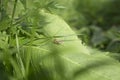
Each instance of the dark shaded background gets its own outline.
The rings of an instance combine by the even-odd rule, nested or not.
[[[60,15],[69,23],[71,27],[75,28],[78,33],[78,34],[82,34],[84,35],[79,37],[82,38],[83,42],[84,42],[88,45],[93,47],[104,51],[108,51],[118,53],[120,52],[120,0],[69,0],[69,2],[66,0],[64,2],[65,7],[66,5],[65,11],[63,11]]]

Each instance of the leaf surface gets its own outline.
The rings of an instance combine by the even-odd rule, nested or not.
[[[75,40],[62,43],[60,45],[56,45],[55,44],[51,42],[53,44],[46,44],[50,46],[48,47],[55,45],[56,48],[59,52],[64,54],[59,54],[59,55],[62,59],[63,63],[64,63],[66,68],[65,71],[66,76],[68,76],[72,79],[70,80],[120,80],[120,75],[119,77],[120,70],[120,66],[119,62],[107,56],[101,52],[100,52],[97,54],[91,54],[92,50],[90,50],[82,44],[81,45],[81,40],[78,39],[77,36],[71,36],[69,37],[62,38],[64,37],[58,38],[60,39],[75,39]],[[44,28],[44,32],[48,32],[46,33],[50,36],[59,36],[75,34],[75,32],[68,26],[66,22],[59,17],[58,16],[46,13],[46,14],[44,13],[45,18],[46,16],[47,22],[51,22],[46,26]]]

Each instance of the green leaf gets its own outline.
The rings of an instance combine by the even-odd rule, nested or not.
[[[4,49],[3,50],[7,48],[8,48],[8,43],[7,45],[8,39],[8,34],[7,36],[6,32],[0,32],[0,49]]]
[[[50,46],[52,45],[56,46],[59,51],[62,51],[67,50],[69,54],[69,52],[73,53],[71,52],[76,53],[82,53],[89,54],[89,52],[86,46],[85,46],[80,42],[82,41],[78,39],[77,35],[69,26],[66,22],[56,15],[49,14],[47,13],[41,12],[42,15],[43,13],[43,17],[44,15],[46,19],[47,20],[45,21],[50,23],[46,24],[47,25],[43,27],[43,30],[44,34],[48,36],[48,37],[52,37],[50,41],[49,39],[49,43],[45,44]],[[61,42],[61,44],[59,45],[55,43],[55,39],[56,40],[59,42]],[[62,36],[61,37],[57,38],[54,38],[54,36]],[[69,35],[73,35],[74,36],[69,36]],[[63,36],[65,36],[67,37],[62,37]]]
[[[28,1],[25,0],[20,0],[26,10],[27,7],[26,2]]]
[[[0,31],[7,29],[9,27],[10,21],[11,20],[7,19],[0,22]]]
[[[74,78],[71,80],[119,80],[120,78],[119,74],[120,70],[119,66],[120,67],[119,61],[118,63],[116,60],[112,59],[111,58],[104,55],[97,54],[95,55],[89,55],[77,53],[78,54],[74,54],[70,53],[72,54],[65,54],[64,56],[60,56],[64,59],[65,63],[66,66],[67,64],[66,70],[68,70],[68,72],[66,71],[67,73],[65,73],[70,75],[68,76],[73,76],[70,78]],[[72,75],[68,73],[74,73]]]
[[[54,48],[52,46],[57,49],[58,52],[54,52],[56,53],[60,53],[59,55],[62,59],[62,61],[65,65],[66,66],[64,74],[70,78],[72,80],[120,80],[120,75],[119,77],[120,70],[120,66],[119,62],[109,57],[104,54],[90,54],[95,50],[91,50],[86,47],[82,44],[81,45],[81,40],[78,39],[77,36],[61,37],[56,39],[61,40],[68,40],[72,39],[74,41],[70,41],[64,42],[59,45],[52,42],[53,39],[54,41],[54,37],[52,36],[60,36],[74,34],[76,33],[66,24],[64,20],[63,20],[59,17],[58,16],[46,13],[43,13],[44,17],[45,15],[46,17],[47,22],[51,22],[46,26],[44,28],[44,33],[48,36],[53,37],[47,45],[50,47],[46,48],[46,49],[51,50],[54,50],[50,48]],[[49,60],[49,64],[51,63],[52,65],[52,61],[50,62]],[[48,64],[48,62],[43,63],[46,64]],[[43,48],[45,49],[44,46]],[[101,51],[100,53],[102,53]],[[61,54],[62,53],[64,54]]]

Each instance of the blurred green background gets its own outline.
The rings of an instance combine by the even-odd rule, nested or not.
[[[60,1],[62,5],[65,6],[65,9],[61,10],[63,11],[58,12],[60,16],[62,16],[72,28],[76,30],[78,34],[82,34],[83,35],[79,37],[83,40],[83,42],[86,44],[90,46],[104,51],[108,51],[118,53],[120,52],[120,18],[120,0],[58,0],[60,4]]]
[[[96,80],[96,75],[99,80],[102,78],[102,80],[107,79],[106,77],[114,78],[118,79],[120,78],[118,73],[120,72],[119,63],[111,58],[110,60],[107,56],[102,56],[101,54],[109,55],[120,61],[120,24],[119,26],[120,20],[120,0],[0,0],[0,56],[0,80],[8,80],[9,77],[12,80],[29,80],[27,79],[36,80],[60,80],[64,78],[63,80],[73,80],[72,77],[74,78],[74,73],[80,74],[85,75],[84,80],[87,78],[93,80],[93,78]],[[86,48],[83,50],[84,47],[82,44],[79,49],[80,49],[81,53],[88,52],[93,55],[83,54],[74,54],[74,51],[69,54],[64,55],[58,53],[64,53],[63,49],[55,46],[50,45],[55,43],[59,44],[59,41],[56,41],[53,34],[53,41],[51,37],[50,37],[50,41],[46,41],[49,40],[44,34],[50,32],[47,27],[46,32],[42,31],[44,26],[48,25],[47,19],[39,13],[39,9],[46,12],[53,14],[53,16],[50,15],[50,20],[53,24],[49,26],[52,26],[51,30],[57,29],[61,25],[67,27],[65,22],[59,24],[59,18],[54,18],[55,14],[60,16],[75,30],[77,34],[82,34],[78,36],[83,42],[83,44],[93,48]],[[42,39],[44,35],[45,37],[45,48],[40,46],[44,43]],[[89,73],[90,69],[95,69],[94,74],[90,75]],[[79,66],[83,69],[72,69],[71,66],[74,68],[78,68],[75,66]],[[108,76],[102,73],[102,75],[97,75],[102,72],[106,73],[110,76]],[[105,53],[101,51],[108,51],[112,53]],[[38,38],[41,41],[39,46]],[[69,74],[65,75],[67,70]],[[26,47],[21,48],[24,44]],[[65,49],[65,53],[69,53],[66,51]],[[113,69],[114,71],[116,73],[113,73]],[[49,42],[47,45],[46,42]],[[51,19],[53,17],[54,20]],[[99,49],[98,51],[95,49]],[[83,48],[81,49],[82,45]],[[58,24],[57,22],[58,19]],[[34,41],[35,38],[35,43]],[[50,48],[50,53],[49,51]]]

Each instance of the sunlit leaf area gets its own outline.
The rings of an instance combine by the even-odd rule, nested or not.
[[[0,0],[0,80],[120,80],[120,0]]]

